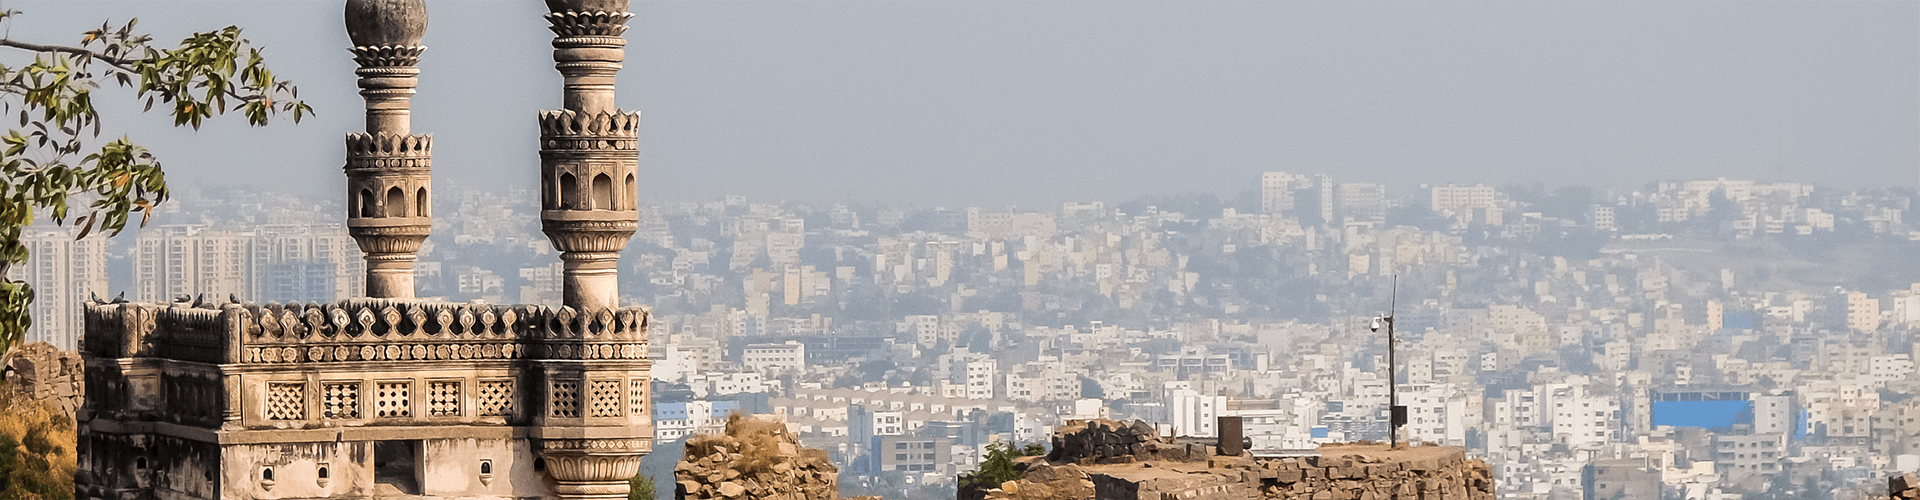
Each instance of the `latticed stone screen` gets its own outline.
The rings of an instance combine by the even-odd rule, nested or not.
[[[301,420],[305,418],[305,383],[269,383],[268,390],[267,404],[265,413],[267,418],[273,420]]]
[[[648,387],[647,381],[643,379],[633,379],[629,381],[629,414],[634,415],[648,415],[646,404],[648,400],[646,391]]]
[[[550,416],[555,417],[573,418],[579,416],[579,395],[580,383],[576,381],[552,381],[549,400]]]
[[[476,410],[479,416],[511,416],[513,410],[514,390],[513,382],[509,380],[483,380],[478,382],[476,390]]]
[[[444,416],[457,416],[461,414],[460,381],[449,380],[445,381],[429,381],[428,406],[429,416],[439,417]]]
[[[375,416],[381,418],[398,418],[411,416],[411,381],[376,382]]]
[[[360,382],[342,382],[340,383],[324,383],[322,396],[323,410],[323,417],[327,419],[356,419],[361,418],[360,399]]]
[[[590,382],[590,391],[589,415],[593,417],[616,417],[621,415],[621,404],[623,396],[620,380],[596,380]]]

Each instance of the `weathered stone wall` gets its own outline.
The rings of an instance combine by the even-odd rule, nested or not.
[[[1050,463],[1122,463],[1151,460],[1192,461],[1203,460],[1213,452],[1213,447],[1198,443],[1180,444],[1159,436],[1153,426],[1138,420],[1131,423],[1105,419],[1073,420],[1055,431],[1047,459]]]
[[[737,414],[731,417],[723,433],[697,436],[688,440],[683,460],[675,467],[675,498],[680,500],[701,499],[830,500],[838,497],[837,470],[823,450],[801,448],[796,437],[787,430],[784,423],[771,420],[759,420]]]
[[[1380,500],[1398,498],[1454,500],[1492,500],[1494,488],[1490,469],[1483,461],[1467,458],[1462,448],[1430,446],[1390,449],[1384,445],[1333,445],[1321,447],[1319,456],[1287,458],[1213,457],[1213,446],[1187,446],[1154,435],[1151,425],[1100,420],[1073,422],[1056,432],[1053,451],[1046,460],[1026,463],[1024,478],[985,492],[984,498],[1011,500],[1129,499],[1148,500],[1240,500],[1256,498],[1283,500]]]
[[[1911,472],[1891,477],[1889,481],[1888,496],[1894,500],[1911,500],[1920,499],[1920,477]]]
[[[33,400],[49,403],[63,412],[67,417],[72,418],[84,400],[84,364],[79,353],[57,349],[50,344],[38,342],[24,345],[7,353],[1,362],[9,372],[7,379],[7,388]]]

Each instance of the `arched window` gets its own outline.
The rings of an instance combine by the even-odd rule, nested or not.
[[[375,197],[373,191],[366,189],[361,189],[358,196],[359,208],[359,217],[376,217],[378,214],[376,207]]]
[[[634,174],[628,173],[625,178],[624,190],[621,194],[623,199],[630,201],[625,208],[630,210],[637,209],[637,189]]]
[[[387,193],[386,207],[386,216],[391,217],[407,217],[407,204],[403,190],[397,186],[389,189]]]
[[[580,208],[579,199],[580,195],[575,177],[570,173],[562,173],[559,180],[560,198],[561,202],[559,208],[564,209],[575,209]]]
[[[593,194],[593,204],[592,208],[596,210],[610,210],[614,209],[612,180],[605,173],[595,176],[592,184]]]
[[[430,215],[429,209],[430,203],[429,204],[428,190],[424,187],[417,189],[417,194],[415,200],[415,215],[421,217],[425,217]]]

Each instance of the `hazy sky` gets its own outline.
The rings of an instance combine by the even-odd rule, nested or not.
[[[1808,180],[1836,186],[1915,185],[1920,175],[1920,3],[1909,1],[1393,1],[845,1],[637,0],[620,87],[622,107],[643,111],[640,148],[643,198],[702,201],[724,194],[816,202],[908,202],[930,205],[1044,204],[1202,191],[1231,195],[1254,185],[1261,171],[1286,169],[1389,184],[1399,192],[1432,182],[1639,185],[1659,179],[1711,177]],[[295,81],[320,118],[251,131],[237,114],[198,132],[172,129],[164,116],[112,111],[110,124],[160,154],[174,182],[264,186],[327,196],[344,188],[342,134],[363,128],[339,1],[6,1],[0,6],[27,12],[9,27],[12,38],[73,43],[84,29],[135,16],[163,41],[236,23],[263,47],[276,74]],[[436,183],[483,187],[537,184],[535,113],[558,105],[559,87],[540,1],[432,1],[413,129],[434,134]]]

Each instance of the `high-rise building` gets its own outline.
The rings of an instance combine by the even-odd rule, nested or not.
[[[77,340],[81,334],[84,305],[90,294],[104,295],[108,293],[107,262],[107,239],[99,237],[75,240],[73,231],[61,229],[29,229],[20,239],[29,252],[28,261],[13,267],[8,278],[27,282],[34,289],[34,299],[30,310],[32,324],[26,333],[26,342],[45,342],[64,350],[77,349]]]
[[[1350,223],[1354,222],[1380,224],[1384,224],[1388,203],[1384,185],[1379,183],[1339,183],[1333,193],[1334,204],[1339,218],[1329,218],[1329,222]]]
[[[135,283],[133,299],[150,302],[168,302],[182,296],[205,294],[208,301],[225,301],[231,298],[280,302],[330,301],[352,296],[364,286],[365,265],[353,240],[337,225],[287,225],[263,226],[240,232],[213,230],[204,226],[184,225],[150,229],[141,233],[132,252]]]
[[[1264,172],[1261,179],[1261,213],[1271,215],[1281,215],[1290,211],[1296,210],[1296,199],[1293,191],[1308,187],[1311,182],[1310,178],[1304,175],[1285,172]]]
[[[225,301],[231,296],[253,296],[255,291],[252,280],[250,237],[233,232],[212,230],[204,226],[180,225],[146,229],[138,238],[132,255],[135,283],[132,298],[137,301],[163,303],[174,301],[177,297],[204,294],[212,300]]]

